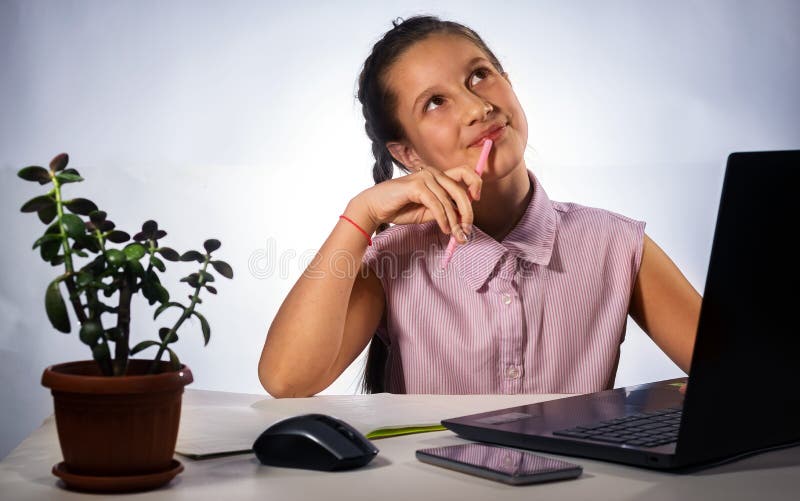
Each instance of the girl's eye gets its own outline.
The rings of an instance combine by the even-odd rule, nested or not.
[[[426,111],[426,112],[430,110],[430,104],[436,104],[437,106],[441,104],[441,101],[443,101],[443,97],[436,95],[438,96],[433,96],[427,103],[424,111]],[[439,103],[434,102],[439,100]]]
[[[483,79],[489,76],[489,70],[485,68],[482,67],[473,72],[473,77],[477,75],[479,78]],[[475,85],[476,84],[472,83],[472,78],[471,80],[471,85]]]

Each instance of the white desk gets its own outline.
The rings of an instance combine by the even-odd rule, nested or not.
[[[342,472],[320,472],[263,466],[250,454],[194,461],[178,455],[186,470],[166,486],[154,491],[125,495],[126,499],[191,500],[333,500],[490,500],[517,499],[617,501],[630,499],[659,500],[750,500],[797,499],[800,494],[800,447],[771,452],[689,475],[665,473],[585,459],[543,454],[581,464],[585,472],[578,479],[545,484],[514,487],[421,463],[414,456],[415,449],[466,442],[449,431],[442,431],[375,440],[380,453],[369,465],[360,469]],[[100,499],[95,495],[77,493],[61,489],[59,480],[50,473],[51,467],[62,459],[58,443],[54,420],[52,415],[0,464],[0,500],[37,500]],[[251,404],[265,396],[186,389],[183,405]]]

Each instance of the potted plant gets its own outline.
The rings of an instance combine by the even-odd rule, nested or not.
[[[92,491],[117,492],[155,488],[168,482],[184,468],[173,458],[178,429],[183,387],[193,381],[191,370],[181,363],[171,345],[178,340],[177,330],[191,317],[198,319],[205,344],[210,340],[210,324],[197,309],[204,291],[215,294],[213,269],[222,277],[233,278],[233,270],[228,264],[213,257],[221,242],[211,239],[204,241],[204,252],[193,250],[181,253],[159,243],[167,234],[151,219],[133,237],[117,228],[93,202],[84,198],[64,198],[63,185],[84,180],[75,169],[67,168],[68,154],[61,154],[52,159],[48,169],[38,166],[25,167],[17,173],[20,178],[50,186],[49,191],[26,202],[21,208],[21,212],[36,213],[46,229],[33,245],[45,261],[64,270],[45,289],[45,310],[50,322],[59,331],[69,334],[72,328],[67,302],[79,324],[79,339],[91,349],[92,359],[49,366],[43,373],[42,384],[52,390],[57,429],[64,461],[54,466],[52,471],[69,487]],[[138,292],[154,307],[154,320],[170,307],[182,311],[176,321],[158,329],[158,339],[147,340],[130,347],[131,300]],[[181,279],[191,288],[188,305],[173,300],[158,276],[167,269],[164,261],[196,262],[199,269]],[[134,359],[130,357],[149,349],[156,349],[153,359]]]

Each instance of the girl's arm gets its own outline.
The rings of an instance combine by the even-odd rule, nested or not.
[[[312,262],[290,292],[278,311],[269,329],[259,364],[259,378],[266,391],[277,397],[313,395],[330,385],[366,346],[377,328],[386,305],[381,281],[362,264],[368,241],[350,222],[340,219]],[[470,190],[474,200],[480,198],[481,178],[469,166],[461,165],[442,173],[433,168],[381,182],[362,192],[350,201],[344,214],[371,235],[383,221],[397,224],[420,223],[435,220],[445,234],[456,233],[460,242],[466,242],[462,223],[468,227],[473,221],[472,205],[466,190]]]
[[[653,340],[684,372],[689,373],[696,332],[699,319],[702,298],[677,267],[658,245],[645,234],[641,264],[634,287],[629,313],[637,323]]]
[[[261,384],[273,397],[303,397],[313,395],[330,385],[367,345],[379,323],[383,313],[385,298],[380,280],[371,273],[362,277],[362,259],[367,247],[367,240],[350,222],[340,219],[312,262],[292,289],[278,311],[269,329],[259,363],[258,372]],[[371,235],[376,228],[364,207],[353,200],[343,213]]]

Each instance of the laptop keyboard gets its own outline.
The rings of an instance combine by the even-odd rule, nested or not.
[[[570,428],[553,432],[553,435],[612,443],[646,447],[653,447],[677,441],[678,432],[682,412],[680,408],[669,408],[656,411],[639,413],[598,423]]]

